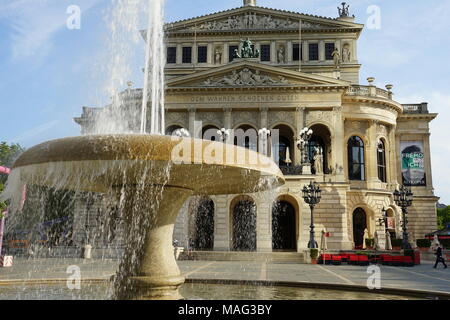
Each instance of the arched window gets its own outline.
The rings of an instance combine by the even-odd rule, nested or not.
[[[364,144],[361,138],[357,136],[354,136],[349,139],[348,144],[348,162],[349,176],[349,180],[354,180],[365,181],[365,167],[364,148]]]
[[[279,137],[279,139],[278,143],[274,145],[274,149],[279,151],[278,152],[273,152],[276,164],[277,162],[280,167],[285,167],[290,164],[286,161],[287,159],[287,151],[290,146],[290,141],[285,137]],[[292,155],[289,156],[292,157]]]
[[[386,165],[386,156],[385,145],[384,143],[381,139],[378,143],[377,152],[377,156],[378,176],[379,180],[385,183],[387,182]]]
[[[251,150],[256,151],[258,150],[258,134],[256,129],[251,126],[247,125],[243,125],[238,128],[234,130],[234,145],[244,147]]]

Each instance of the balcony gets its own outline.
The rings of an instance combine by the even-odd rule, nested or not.
[[[428,108],[428,103],[422,103],[418,104],[403,104],[403,113],[406,114],[427,114],[429,113]]]
[[[373,86],[353,85],[347,90],[346,95],[351,96],[360,96],[375,97],[388,99],[392,99],[392,92]]]

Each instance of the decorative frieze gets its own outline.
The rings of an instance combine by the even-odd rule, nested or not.
[[[224,19],[221,19],[205,22],[199,25],[195,25],[188,28],[188,30],[209,30],[214,31],[260,29],[265,29],[269,30],[274,29],[299,29],[299,21],[296,21],[289,18],[284,18],[274,17],[270,15],[263,15],[251,12],[240,15],[230,16]],[[326,26],[320,24],[307,22],[308,21],[302,21],[302,29],[317,29],[326,28]]]
[[[248,68],[244,68],[241,70],[233,70],[232,73],[221,78],[209,78],[202,83],[206,86],[250,86],[255,85],[259,86],[272,85],[280,85],[289,84],[288,80],[282,76],[280,76],[276,79],[262,73],[258,70],[252,70]]]

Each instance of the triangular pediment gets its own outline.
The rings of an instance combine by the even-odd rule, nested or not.
[[[224,66],[170,79],[167,83],[168,88],[214,88],[237,87],[269,87],[324,86],[348,86],[349,82],[318,75],[289,70],[282,68],[270,66],[248,59],[239,59],[234,62]]]
[[[302,30],[315,30],[346,29],[353,28],[362,29],[363,25],[347,21],[336,19],[316,16],[299,13],[260,7],[241,7],[204,16],[166,24],[166,30],[170,32],[194,31],[198,32],[219,31],[224,31],[261,30],[300,30],[300,20]]]

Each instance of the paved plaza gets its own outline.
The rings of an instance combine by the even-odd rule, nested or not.
[[[367,267],[344,265],[340,266],[285,263],[241,262],[235,261],[231,262],[195,261],[178,261],[182,273],[188,279],[196,280],[203,279],[257,281],[293,282],[306,283],[333,284],[343,285],[366,286],[368,277]],[[49,259],[15,259],[13,267],[0,269],[0,284],[12,281],[55,279],[63,280],[68,278],[68,266],[79,266],[82,279],[107,279],[115,273],[118,267],[118,260]],[[380,266],[381,272],[381,288],[390,288],[431,291],[450,293],[450,269],[444,269],[440,266],[434,270],[432,262],[424,262],[420,265],[412,268],[400,267]]]

